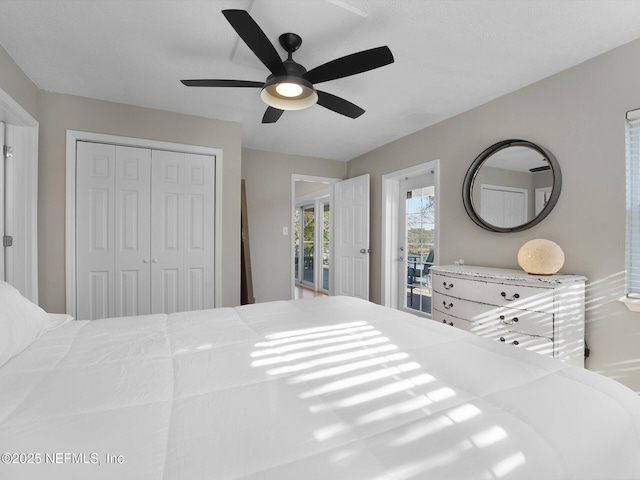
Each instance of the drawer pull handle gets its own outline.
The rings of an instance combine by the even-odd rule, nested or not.
[[[507,301],[512,301],[517,299],[520,297],[518,293],[512,294],[514,295],[510,298],[507,298],[506,293],[505,291],[501,292],[501,296]]]
[[[507,325],[511,325],[511,324],[519,322],[519,321],[518,317],[513,317],[513,318],[509,320],[505,319],[505,317],[504,315],[500,315],[500,323]]]
[[[520,345],[519,344],[519,341],[516,340],[511,343],[516,346]]]
[[[499,339],[501,342],[505,342],[506,341],[504,337],[500,337]]]
[[[449,309],[453,307],[453,303],[450,303],[447,305],[446,301],[443,301],[443,305],[445,309]]]
[[[452,326],[454,325],[453,322],[450,322],[449,325]]]
[[[446,290],[450,290],[454,285],[452,283],[448,284],[445,282],[447,281],[443,282],[443,286],[445,289]]]

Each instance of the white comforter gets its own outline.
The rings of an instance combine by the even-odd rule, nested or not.
[[[31,456],[2,455],[0,479],[261,479],[286,480],[329,479],[592,479],[640,479],[640,399],[631,391],[613,381],[542,356],[482,338],[434,322],[351,298],[333,297],[194,312],[69,323],[50,332],[0,369],[0,452]]]

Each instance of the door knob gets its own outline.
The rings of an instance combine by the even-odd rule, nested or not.
[[[149,262],[149,260],[147,259],[143,259],[142,262],[146,264],[150,263]]]
[[[158,261],[158,259],[156,258],[152,258],[152,263],[157,263]]]
[[[362,248],[364,249],[360,249],[360,253],[364,254],[368,253],[371,253],[371,249],[366,249]]]

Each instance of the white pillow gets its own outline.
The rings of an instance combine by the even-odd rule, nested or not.
[[[0,367],[11,358],[22,351],[34,341],[45,331],[50,328],[51,324],[47,313],[41,308],[23,297],[17,289],[5,282],[0,281]]]

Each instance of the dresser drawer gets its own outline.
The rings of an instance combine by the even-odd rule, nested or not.
[[[434,273],[432,277],[432,283],[434,291],[445,295],[498,306],[550,313],[554,311],[554,288],[546,288],[488,282],[480,280],[463,279]]]
[[[523,310],[480,303],[434,292],[433,301],[433,308],[453,316],[483,325],[484,328],[479,330],[498,328],[534,335],[552,338],[554,330],[554,317],[552,313]],[[477,331],[474,333],[483,334]]]
[[[466,320],[454,317],[446,314],[438,310],[434,309],[432,311],[432,320],[433,320],[439,323],[444,323],[451,326],[467,331],[472,331],[473,323]]]
[[[543,355],[553,356],[553,344],[552,339],[542,336],[527,335],[520,332],[509,331],[498,328],[492,327],[475,322],[470,322],[447,314],[438,310],[434,309],[432,319],[440,323],[444,323],[470,332],[482,337],[489,338],[508,345],[534,351]]]
[[[507,345],[522,348],[552,357],[554,356],[553,346],[553,342],[551,338],[531,336],[516,332],[510,332],[497,329],[492,332],[487,332],[487,335],[482,335],[496,340]]]

